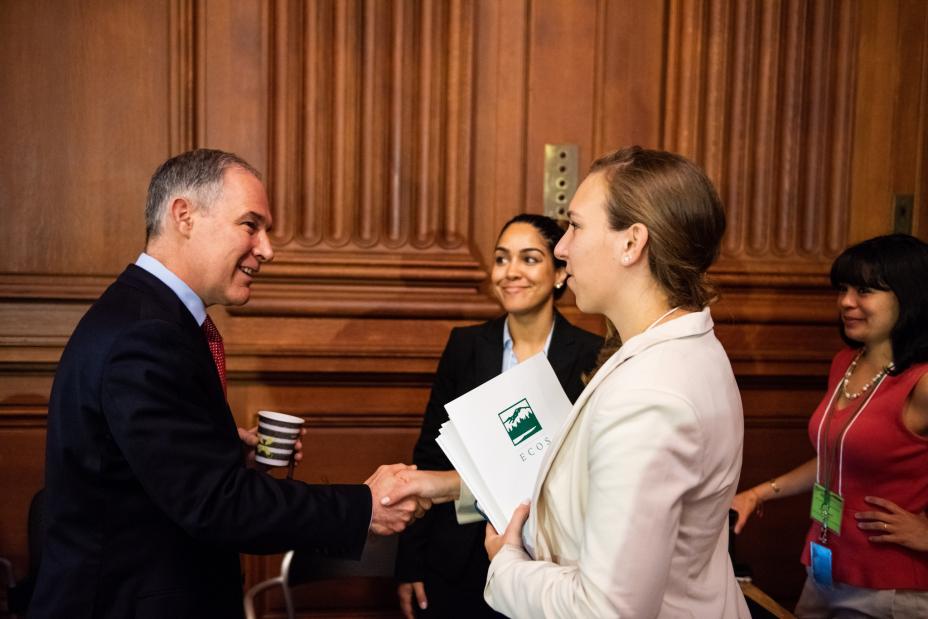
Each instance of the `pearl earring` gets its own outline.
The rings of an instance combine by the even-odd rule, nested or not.
[[[628,255],[624,255],[622,258],[622,262],[623,264],[627,264],[630,262],[630,258]]]
[[[564,282],[557,282],[554,286],[554,288],[559,290],[564,287]]]

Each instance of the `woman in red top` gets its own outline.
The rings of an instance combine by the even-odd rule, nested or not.
[[[809,422],[809,435],[818,456],[789,472],[737,495],[732,507],[740,514],[734,530],[738,534],[751,514],[766,501],[813,490],[812,521],[801,559],[810,572],[795,612],[799,618],[836,617],[928,617],[928,415],[928,245],[912,236],[896,234],[867,240],[844,251],[831,266],[831,282],[837,288],[842,337],[848,346],[833,358],[827,392]]]

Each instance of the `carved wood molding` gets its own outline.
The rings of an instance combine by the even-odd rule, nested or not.
[[[193,149],[197,136],[197,118],[198,94],[203,92],[198,80],[203,76],[202,67],[197,64],[202,55],[199,45],[203,36],[198,37],[198,25],[202,27],[202,20],[198,14],[203,8],[202,2],[194,4],[194,0],[174,0],[170,3],[169,28],[170,104],[170,147],[172,155]]]
[[[38,428],[43,429],[46,427],[47,411],[47,403],[43,405],[0,404],[0,428],[9,429],[31,429]]]
[[[354,415],[343,412],[328,415],[316,414],[302,415],[308,426],[315,430],[322,429],[365,428],[421,428],[421,414],[418,410],[407,415],[385,414],[380,415],[374,414]],[[47,424],[47,405],[41,406],[0,406],[0,428],[4,429],[17,428],[45,428]]]
[[[263,269],[271,281],[257,283],[254,301],[233,313],[267,315],[389,315],[485,316],[497,311],[479,290],[485,276],[469,245],[471,211],[474,7],[472,0],[414,3],[398,0],[300,3],[282,0],[268,4],[271,42],[270,138],[268,183],[275,223],[273,240],[279,250],[275,261]]]
[[[735,0],[671,0],[669,7],[663,138],[663,147],[686,155],[703,165],[718,186],[728,213],[728,228],[719,267],[734,279],[753,284],[758,274],[808,272],[810,284],[828,270],[831,260],[847,243],[859,8],[857,2],[742,2]]]
[[[0,299],[35,300],[88,301],[97,299],[114,279],[115,275],[93,275],[0,273]]]
[[[829,325],[836,324],[837,318],[834,301],[834,294],[830,291],[805,290],[799,287],[789,287],[768,284],[763,286],[737,288],[731,287],[723,289],[723,295],[718,305],[713,307],[712,311],[717,320],[726,320],[730,322],[762,324],[767,323],[811,325]]]

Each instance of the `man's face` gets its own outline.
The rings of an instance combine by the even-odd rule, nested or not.
[[[206,305],[243,305],[250,298],[250,286],[262,263],[272,260],[273,252],[268,235],[271,219],[266,193],[263,184],[249,172],[237,167],[231,167],[224,172],[222,193],[209,208],[194,211],[190,239],[192,268],[196,286],[192,286]]]

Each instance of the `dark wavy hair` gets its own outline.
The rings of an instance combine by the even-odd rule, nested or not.
[[[830,280],[835,289],[842,285],[861,287],[894,292],[899,306],[898,318],[890,333],[894,366],[893,374],[901,373],[912,364],[928,361],[928,244],[912,236],[904,234],[892,234],[869,239],[848,248],[835,259],[831,267]],[[863,343],[849,338],[845,332],[843,323],[839,323],[840,336],[852,348],[862,348]]]
[[[546,243],[549,255],[553,260],[555,270],[566,267],[566,262],[554,256],[554,248],[564,234],[564,230],[556,220],[546,216],[528,213],[523,213],[515,216],[505,223],[501,229],[497,238],[497,243],[505,232],[512,224],[525,223],[534,227]],[[566,292],[566,286],[554,289],[553,294],[556,301]]]

